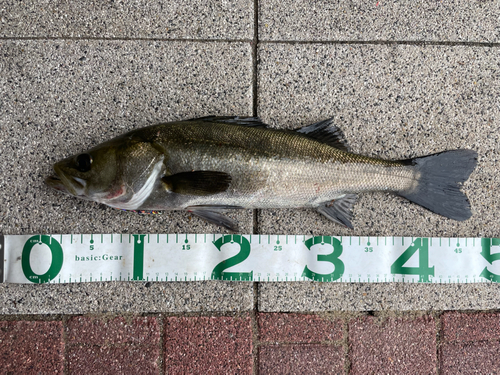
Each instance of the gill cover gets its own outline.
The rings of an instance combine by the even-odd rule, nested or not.
[[[130,136],[122,136],[101,144],[83,153],[65,159],[55,164],[54,169],[56,175],[46,179],[47,184],[56,189],[78,197],[95,201],[119,208],[134,209],[146,199],[152,188],[153,183],[152,174],[159,175],[163,168],[163,161],[164,155],[149,143],[134,137]]]

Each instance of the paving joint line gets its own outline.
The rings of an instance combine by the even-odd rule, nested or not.
[[[67,324],[68,320],[73,316],[70,315],[65,315],[67,316],[62,316],[61,320],[63,333],[62,331],[62,340],[63,348],[62,352],[63,358],[63,374],[68,375],[69,375],[70,371],[69,370],[69,360],[68,349],[69,349],[67,333]]]
[[[365,41],[353,40],[328,40],[324,41],[290,40],[260,40],[259,44],[293,44],[316,45],[333,45],[337,44],[342,45],[402,45],[429,46],[460,46],[483,47],[500,47],[500,42],[475,42],[453,41],[407,41],[401,40],[397,41],[387,40],[369,40]]]
[[[19,37],[21,36],[12,37],[0,36],[0,40],[5,40],[7,41],[12,40],[41,41],[52,40],[56,41],[58,40],[65,41],[69,40],[76,41],[84,41],[88,40],[97,41],[142,41],[165,42],[189,42],[212,43],[222,42],[223,43],[252,43],[254,39],[207,39],[185,38],[149,38],[139,37],[135,38],[113,37],[94,37],[90,36],[80,37],[60,36],[54,37]]]
[[[252,54],[252,117],[258,117],[258,49],[259,41],[258,14],[259,16],[258,7],[259,7],[258,0],[254,0],[254,24],[253,37],[251,43],[252,51],[251,56]],[[258,215],[259,211],[257,209],[253,209],[253,234],[258,234]]]
[[[349,324],[350,318],[348,317],[344,317],[341,319],[343,327],[343,333],[342,346],[344,350],[344,371],[346,375],[350,374],[351,368],[350,354],[349,337]]]
[[[165,361],[164,340],[165,330],[164,323],[166,318],[163,313],[162,315],[161,313],[157,315],[159,334],[159,357],[157,361],[158,368],[159,372],[158,371],[159,375],[164,375],[165,373]]]
[[[435,338],[436,342],[435,344],[436,366],[436,375],[438,375],[442,373],[440,363],[441,365],[441,354],[440,356],[441,349],[442,323],[441,318],[443,314],[443,310],[438,312],[431,312],[430,316],[433,316],[435,320],[435,331],[436,329]]]
[[[93,36],[77,37],[62,36],[52,37],[37,37],[33,36],[29,37],[18,36],[12,37],[4,36],[0,36],[0,40],[5,41],[42,41],[51,40],[55,41],[59,40],[64,41],[70,40],[75,41],[139,41],[166,42],[181,42],[204,43],[252,43],[252,49],[257,49],[259,44],[283,44],[326,45],[403,45],[426,46],[463,46],[493,48],[500,48],[500,42],[478,42],[456,41],[433,41],[423,40],[419,41],[395,40],[367,40],[363,41],[357,40],[327,40],[323,41],[319,40],[260,40],[254,45],[255,39],[207,39],[185,38],[150,38],[140,37],[134,38],[112,37],[91,37]]]
[[[253,286],[253,308],[250,314],[251,321],[252,339],[252,375],[258,375],[259,371],[259,360],[260,342],[258,322],[258,283],[254,281]]]

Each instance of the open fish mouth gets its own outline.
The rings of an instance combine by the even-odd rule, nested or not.
[[[49,176],[45,179],[45,183],[50,187],[58,191],[59,191],[70,194],[68,190],[62,181],[58,176]]]
[[[50,187],[58,191],[75,196],[82,198],[86,198],[84,194],[84,190],[86,186],[86,181],[80,178],[72,176],[67,176],[62,173],[57,173],[58,171],[56,170],[57,175],[48,176],[45,180],[45,183]]]

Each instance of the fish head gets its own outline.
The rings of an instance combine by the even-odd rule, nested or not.
[[[146,198],[144,188],[151,190],[154,182],[151,178],[152,174],[158,175],[163,167],[163,154],[159,151],[149,142],[145,142],[128,137],[119,137],[110,141],[101,144],[87,151],[67,158],[55,163],[53,167],[55,175],[47,177],[45,181],[47,185],[59,191],[80,198],[106,204],[113,207],[127,209],[136,209],[137,201],[134,197],[140,191],[142,202]]]

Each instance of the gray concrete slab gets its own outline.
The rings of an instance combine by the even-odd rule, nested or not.
[[[288,1],[276,0],[261,0],[259,4],[259,37],[261,41],[372,41],[376,40],[385,41],[481,42],[488,43],[500,42],[500,29],[498,25],[500,9],[495,1],[475,2],[467,2],[456,0],[436,2],[431,0],[407,1],[390,0],[370,1],[357,0],[347,2],[339,0],[335,1],[322,1],[292,0]]]
[[[500,182],[498,173],[500,106],[498,99],[500,92],[500,71],[498,67],[500,49],[458,46],[321,45],[268,44],[259,49],[259,115],[267,122],[277,127],[292,128],[331,117],[344,132],[353,152],[388,159],[405,159],[458,148],[475,149],[479,155],[477,167],[464,187],[473,207],[473,217],[467,221],[459,222],[444,218],[396,196],[386,193],[363,194],[355,206],[354,230],[349,230],[333,223],[312,210],[262,210],[259,214],[259,233],[278,234],[292,234],[386,236],[418,236],[499,237],[500,223],[497,218],[499,206],[496,189]]]
[[[465,187],[473,208],[473,217],[463,223],[443,218],[403,199],[386,193],[362,194],[354,210],[353,231],[330,222],[314,210],[263,210],[258,213],[258,232],[273,234],[356,235],[447,236],[461,237],[470,236],[500,237],[500,224],[496,214],[500,208],[497,194],[500,178],[498,174],[500,107],[498,100],[500,93],[498,64],[500,49],[458,46],[320,45],[264,44],[259,51],[259,116],[276,127],[294,128],[329,117],[343,130],[352,149],[356,153],[390,159],[404,159],[456,148],[469,148],[479,151],[478,166]],[[500,307],[499,287],[495,284],[454,285],[259,283],[258,301],[259,311],[407,310],[496,309]]]
[[[266,312],[335,311],[380,311],[384,310],[401,311],[478,310],[500,309],[500,285],[488,283],[480,284],[446,284],[436,285],[432,284],[384,283],[363,283],[359,284],[339,283],[260,283],[258,290],[258,305],[259,311]]]
[[[71,284],[54,284],[32,285],[0,284],[0,314],[55,314],[120,313],[139,313],[158,312],[171,313],[248,311],[253,309],[254,301],[253,283],[247,283],[212,281],[167,283],[151,282],[114,282]]]
[[[106,2],[85,0],[77,1],[33,1],[23,2],[7,0],[0,4],[0,36],[12,38],[19,37],[66,38],[111,38],[220,39],[253,39],[254,2],[250,0],[224,1],[207,1],[191,0],[179,2],[149,1],[116,1]]]
[[[194,233],[218,232],[218,228],[186,213],[165,213],[161,215],[139,215],[110,208],[63,195],[51,190],[43,183],[44,177],[52,173],[52,164],[56,161],[77,153],[129,130],[164,121],[216,114],[231,114],[250,115],[252,110],[251,70],[251,48],[249,43],[193,43],[137,41],[52,41],[0,41],[0,52],[5,56],[0,77],[0,165],[0,234],[42,233],[112,233],[143,232],[154,233],[189,232]],[[242,232],[251,233],[253,226],[252,210],[230,213],[240,222]]]

